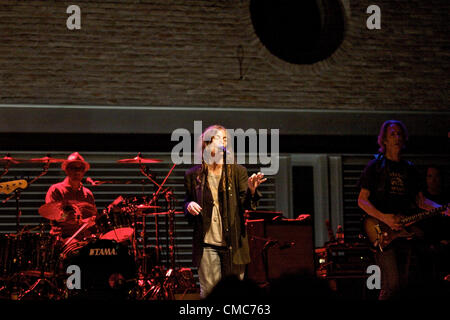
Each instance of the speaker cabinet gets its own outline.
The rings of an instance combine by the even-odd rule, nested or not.
[[[247,267],[247,277],[251,280],[260,283],[279,278],[284,274],[292,274],[315,275],[313,232],[313,228],[310,220],[305,221],[287,220],[275,221],[253,220],[247,220],[247,229],[250,248],[251,262]]]

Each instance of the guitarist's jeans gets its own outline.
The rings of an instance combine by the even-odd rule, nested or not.
[[[381,270],[381,287],[379,300],[385,300],[402,296],[408,290],[410,286],[419,285],[426,282],[432,278],[432,265],[430,257],[430,253],[424,243],[420,241],[398,239],[382,252],[377,251],[375,255],[376,262]]]

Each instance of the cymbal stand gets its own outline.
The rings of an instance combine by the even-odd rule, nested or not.
[[[48,173],[48,170],[50,165],[50,161],[47,161],[44,165],[41,173],[28,183],[28,185],[30,185],[34,183],[36,181],[41,177]]]
[[[157,187],[158,185],[158,190],[153,195],[153,197],[149,204],[150,205],[156,205],[156,203],[163,187],[176,165],[175,163],[166,176],[163,182],[160,184],[153,180],[151,176],[148,172],[148,168],[140,163],[140,169],[141,173],[153,182]],[[159,265],[160,261],[160,255],[159,236],[158,215],[155,215],[155,234],[156,256],[156,261]],[[145,239],[145,234],[143,231],[143,235],[144,242],[143,240],[144,255],[146,250]],[[143,228],[145,228],[145,215],[143,215]],[[166,188],[162,193],[166,192],[170,188]]]
[[[171,174],[176,165],[175,163],[169,171],[164,180],[160,185],[154,181],[151,177],[151,176],[152,175],[147,173],[148,169],[148,167],[146,167],[141,164],[140,163],[140,167],[141,173],[151,180],[158,188],[158,190],[153,195],[153,197],[150,203],[150,205],[155,204],[156,206],[156,202],[160,193],[165,193],[169,188],[167,188],[163,191],[161,192],[162,188],[166,182],[168,178]]]
[[[11,163],[10,161],[7,161],[3,170],[4,170],[0,176],[0,178],[1,178],[9,172],[9,170]]]
[[[140,163],[140,165],[139,163],[141,173],[145,176],[153,183],[157,186],[160,187],[160,185],[153,179],[151,174],[147,172],[149,172],[149,171],[148,167]]]
[[[166,192],[165,197],[168,204],[168,208],[169,228],[168,233],[169,239],[168,244],[169,242],[169,247],[170,267],[175,270],[175,220],[174,222],[175,216],[175,198],[172,191],[170,190]]]
[[[17,294],[17,300],[21,300],[24,296],[31,292],[35,290],[35,289],[39,284],[48,283],[52,289],[58,291],[58,287],[53,283],[45,277],[44,269],[46,265],[42,264],[39,277],[28,289]],[[22,213],[19,205],[21,193],[22,189],[16,189],[14,194],[4,200],[2,203],[6,203],[8,201],[14,196],[16,200],[16,226],[17,234],[21,234],[24,230],[20,231],[20,220]],[[50,161],[45,162],[41,173],[30,181],[28,183],[27,188],[36,181],[43,176],[48,173],[49,168],[50,164]],[[44,231],[44,226],[45,225],[41,224],[41,235]],[[6,171],[2,175],[9,171],[5,170]],[[38,249],[39,253],[41,248]]]
[[[171,174],[175,168],[176,164],[173,164],[172,168],[169,171],[164,180],[159,187],[157,191],[153,196],[151,203],[156,204],[156,202],[160,193],[164,193],[166,196],[166,201],[168,201],[167,195],[170,188],[166,188],[165,190],[161,192],[162,188],[165,184],[168,178]],[[158,215],[155,215],[155,219],[156,237],[156,247],[157,263],[161,262],[160,261],[160,251],[159,242],[158,221]]]
[[[21,193],[21,189],[16,189],[13,194],[2,201],[2,204],[4,204],[14,197],[15,197],[16,203],[16,233],[19,233],[20,231],[20,218],[22,214],[20,209],[20,205],[19,205]]]
[[[155,214],[155,236],[156,258],[156,264],[158,267],[154,268],[153,272],[158,273],[158,275],[149,281],[145,281],[152,285],[142,296],[142,299],[148,298],[153,299],[168,299],[173,297],[170,290],[169,279],[173,274],[173,269],[169,269],[164,276],[161,276],[164,270],[163,266],[159,266],[161,260],[160,253],[159,231],[158,218],[158,214]],[[167,202],[170,188],[162,189],[168,178],[175,168],[176,164],[174,164],[161,184],[156,183],[148,172],[148,168],[140,163],[140,169],[141,173],[153,182],[159,189],[154,193],[149,205],[156,205],[158,199],[160,194],[165,194]],[[146,249],[145,236],[145,213],[143,216],[143,231],[141,234],[143,241],[143,246],[144,254]],[[146,268],[145,261],[144,263],[144,270]],[[174,265],[174,261],[170,264]],[[172,241],[170,246],[173,246]],[[172,213],[175,212],[173,208]],[[171,190],[169,194],[172,194]],[[173,252],[171,256],[174,256]]]
[[[21,212],[19,204],[22,189],[16,189],[14,193],[10,196],[3,200],[2,203],[3,204],[7,202],[13,197],[15,197],[16,201],[16,227],[17,233],[19,232],[20,228],[20,222]],[[43,170],[40,174],[30,181],[29,180],[27,188],[41,177],[46,174],[48,173],[49,165],[50,167],[50,162],[46,162],[44,165]]]
[[[174,221],[175,211],[175,198],[172,191],[168,189],[165,193],[165,198],[168,204],[168,214],[169,222],[168,231],[169,239],[168,244],[169,244],[166,268],[161,267],[159,276],[154,279],[152,286],[146,294],[150,294],[150,299],[174,300],[174,290],[179,286],[178,280],[180,277],[179,273],[175,265],[175,225]]]
[[[54,289],[56,293],[57,294],[53,295],[48,294],[50,299],[50,297],[57,297],[61,296],[62,290],[43,275],[38,278],[28,289],[24,291],[19,294],[17,300],[21,300],[24,296],[35,290],[38,285],[42,285],[45,283],[50,285],[51,289]],[[39,296],[41,296],[41,293],[38,293]]]
[[[140,169],[141,173],[145,176],[153,183],[158,187],[158,191],[152,195],[154,196],[150,202],[150,205],[155,204],[157,200],[157,196],[158,192],[161,188],[161,185],[156,182],[152,177],[153,176],[149,173],[149,171],[148,167],[140,163]],[[143,243],[144,267],[146,270],[146,238],[145,234],[146,222],[146,215],[144,214],[142,219],[143,227],[141,237],[142,235]],[[159,245],[158,222],[157,216],[155,214],[155,225],[156,231],[155,229],[156,237],[156,259],[159,264],[159,252],[160,250]]]

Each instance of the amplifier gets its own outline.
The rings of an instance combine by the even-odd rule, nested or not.
[[[250,248],[251,262],[247,267],[247,278],[256,282],[262,283],[279,278],[285,274],[292,274],[313,275],[315,272],[314,253],[313,234],[313,228],[310,219],[306,220],[277,220],[273,221],[257,220],[247,220],[247,229]]]
[[[370,247],[364,243],[355,242],[353,243],[345,243],[341,244],[335,243],[328,243],[325,247],[316,249],[317,274],[322,277],[327,277],[337,275],[351,275],[366,274],[366,270],[369,265],[373,264],[373,253]]]

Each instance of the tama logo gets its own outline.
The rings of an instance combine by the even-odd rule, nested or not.
[[[115,248],[92,248],[94,249],[90,249],[89,256],[113,256],[117,255],[117,252]]]

